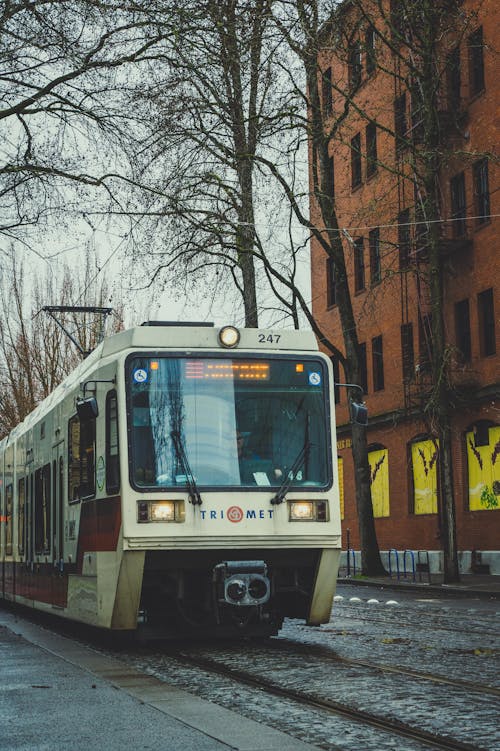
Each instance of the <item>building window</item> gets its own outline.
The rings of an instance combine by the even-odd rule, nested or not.
[[[466,230],[466,205],[465,182],[465,177],[464,172],[460,172],[450,180],[451,203],[452,233],[455,238],[464,236]]]
[[[479,333],[480,341],[480,351],[482,358],[496,354],[496,342],[495,325],[494,308],[493,289],[490,288],[478,294]]]
[[[446,76],[447,92],[448,106],[451,113],[455,113],[460,109],[461,95],[461,77],[460,54],[460,47],[456,46],[449,54],[446,61]]]
[[[490,217],[490,197],[489,188],[488,165],[488,160],[485,158],[480,160],[473,165],[474,195],[476,221],[477,225],[481,225],[489,221]]]
[[[327,307],[332,307],[337,304],[336,293],[336,285],[335,268],[334,261],[332,257],[328,257],[326,260],[327,302]]]
[[[404,8],[403,8],[400,0],[390,0],[390,13],[391,35],[393,37],[399,38],[403,34],[404,26]]]
[[[497,448],[500,443],[500,426],[486,423],[482,420],[474,426],[466,435],[469,497],[469,510],[474,511],[487,511],[496,509],[495,503],[499,501],[500,491],[500,463],[498,459]],[[476,441],[480,432],[482,440]]]
[[[370,274],[371,284],[374,285],[381,281],[381,267],[380,244],[380,231],[378,227],[369,232],[369,242],[370,264]]]
[[[355,41],[350,47],[349,52],[348,65],[349,85],[351,92],[357,89],[361,82],[362,67],[361,60],[361,47],[359,41]]]
[[[325,117],[331,114],[333,109],[332,86],[332,70],[329,66],[322,74],[322,96],[323,114]]]
[[[419,360],[418,369],[419,373],[429,372],[431,367],[433,348],[432,323],[432,314],[424,314],[419,316]]]
[[[407,323],[402,325],[401,326],[401,344],[403,380],[407,383],[413,380],[415,373],[414,348],[413,335],[413,323]]]
[[[411,444],[411,455],[413,475],[414,496],[413,499],[413,513],[417,515],[428,514],[437,514],[438,508],[438,484],[437,467],[439,456],[439,443],[437,439],[429,438]]]
[[[370,487],[374,518],[389,517],[390,513],[389,474],[388,466],[389,458],[387,449],[379,444],[369,448],[368,458],[370,469]]]
[[[409,209],[406,209],[398,215],[398,238],[399,260],[399,269],[404,270],[409,267],[410,259],[410,216]]]
[[[355,293],[365,289],[365,273],[364,250],[364,238],[358,238],[354,243],[354,269]]]
[[[368,391],[367,368],[367,364],[366,343],[360,343],[359,346],[360,373],[360,385],[365,395]]]
[[[383,351],[383,345],[382,336],[381,335],[372,339],[372,362],[373,384],[374,391],[384,390],[384,374]]]
[[[370,75],[374,73],[376,68],[376,51],[375,47],[376,43],[376,35],[375,28],[371,25],[369,25],[365,33],[365,67],[367,75]]]
[[[483,30],[480,26],[473,34],[469,36],[468,42],[469,62],[469,76],[470,92],[471,96],[475,96],[483,91],[485,87],[483,44]]]
[[[366,127],[366,157],[367,163],[366,168],[367,176],[373,175],[377,169],[377,147],[376,126],[375,122],[370,122]]]
[[[351,139],[351,179],[352,189],[357,188],[361,183],[362,178],[361,155],[361,134],[359,133]]]
[[[455,322],[456,342],[459,353],[460,361],[463,363],[471,361],[471,338],[470,317],[469,300],[465,299],[455,304]]]
[[[408,127],[407,121],[406,100],[406,92],[394,100],[395,135],[396,143],[396,153],[398,153],[406,147],[406,138]]]

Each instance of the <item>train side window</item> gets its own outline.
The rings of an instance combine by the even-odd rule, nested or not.
[[[25,477],[18,480],[18,551],[21,556],[24,552],[24,534],[25,512]]]
[[[50,547],[51,509],[51,467],[49,463],[35,471],[35,553],[50,553]]]
[[[5,550],[6,555],[12,555],[13,550],[12,541],[12,531],[13,527],[12,522],[13,493],[13,484],[6,485],[5,498],[5,521],[6,525]]]
[[[115,391],[111,391],[107,394],[106,403],[106,492],[109,494],[118,493],[120,488],[119,463],[118,415],[117,395]]]
[[[77,415],[69,419],[68,432],[68,499],[70,503],[95,496],[95,443],[96,423],[95,419],[80,421]]]

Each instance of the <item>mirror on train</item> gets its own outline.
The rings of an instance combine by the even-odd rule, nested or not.
[[[368,411],[367,407],[365,403],[359,403],[352,401],[351,404],[351,414],[352,422],[359,425],[364,426],[368,425]]]
[[[95,397],[88,397],[84,398],[80,398],[76,400],[76,408],[78,416],[81,422],[89,421],[95,419],[98,415],[98,405],[97,401]]]

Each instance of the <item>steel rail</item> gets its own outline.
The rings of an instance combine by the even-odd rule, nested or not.
[[[205,657],[195,657],[183,652],[172,652],[170,656],[183,664],[213,672],[254,688],[264,690],[273,695],[300,703],[302,708],[306,706],[333,714],[339,715],[356,722],[363,724],[416,741],[440,751],[489,751],[483,747],[476,746],[445,736],[435,734],[406,724],[396,719],[384,718],[363,710],[358,710],[347,705],[294,689],[280,686],[268,678],[253,675],[242,670],[223,665]],[[330,748],[330,746],[320,744],[324,748]],[[314,744],[319,745],[316,739]]]
[[[309,656],[313,653],[328,660],[348,665],[364,667],[374,670],[404,675],[415,678],[447,685],[461,689],[465,689],[485,695],[500,696],[500,688],[471,681],[450,678],[436,674],[422,672],[408,668],[390,665],[383,663],[377,663],[359,659],[340,656],[329,649],[320,645],[300,642],[295,642],[290,639],[282,637],[269,642],[268,648],[286,651],[289,647],[301,654]]]

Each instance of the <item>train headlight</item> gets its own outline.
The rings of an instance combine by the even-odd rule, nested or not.
[[[240,332],[236,327],[232,326],[226,326],[221,328],[218,335],[218,340],[221,345],[227,348],[233,348],[237,346],[240,340]]]
[[[313,521],[324,522],[328,521],[328,505],[327,501],[319,500],[313,500],[311,501],[303,500],[297,501],[289,501],[289,521]]]
[[[181,522],[185,521],[185,512],[184,501],[180,500],[160,500],[156,501],[142,501],[138,502],[138,522]]]

